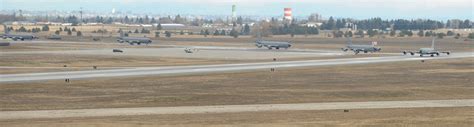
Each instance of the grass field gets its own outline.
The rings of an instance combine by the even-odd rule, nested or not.
[[[138,77],[107,78],[97,79],[75,80],[67,84],[62,80],[30,83],[5,83],[0,86],[0,100],[2,104],[0,110],[23,110],[56,109],[96,108],[111,107],[176,106],[196,105],[260,104],[285,103],[325,102],[346,101],[408,100],[431,99],[472,99],[474,94],[470,91],[474,90],[472,83],[474,72],[468,70],[474,67],[472,58],[454,60],[434,60],[423,63],[414,61],[378,64],[337,66],[312,68],[280,69],[273,73],[267,70],[261,70],[249,72],[237,72],[221,74],[212,74],[188,76],[172,76],[158,77],[154,76]]]

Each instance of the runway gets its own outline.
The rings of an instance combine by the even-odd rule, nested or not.
[[[109,77],[154,75],[178,75],[197,74],[221,72],[244,71],[263,69],[276,68],[312,67],[315,66],[343,65],[356,64],[365,64],[389,62],[408,61],[430,60],[435,59],[446,59],[463,58],[474,57],[474,52],[467,52],[465,53],[457,53],[449,56],[429,57],[405,56],[392,56],[376,57],[354,58],[333,59],[327,60],[313,60],[295,61],[273,62],[252,63],[236,64],[205,65],[193,66],[156,67],[140,67],[128,69],[93,70],[89,71],[81,71],[59,72],[38,73],[18,74],[10,74],[0,75],[0,82],[23,82],[30,81],[53,80],[63,80],[67,78],[72,79],[96,78]]]
[[[54,110],[19,111],[0,111],[0,120],[30,119],[53,118],[88,117],[126,116],[141,115],[152,115],[175,114],[191,114],[214,113],[226,113],[249,112],[280,111],[292,111],[315,110],[323,110],[370,109],[399,108],[419,108],[450,107],[470,107],[474,106],[474,99],[459,100],[425,100],[403,101],[380,101],[358,102],[338,102],[316,103],[277,104],[265,104],[243,105],[229,105],[207,106],[191,106],[169,107],[148,107],[126,108],[113,108],[91,109]]]

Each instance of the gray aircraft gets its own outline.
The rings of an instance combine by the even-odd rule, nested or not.
[[[15,41],[20,40],[22,41],[27,40],[31,40],[39,38],[33,35],[23,34],[10,34],[8,28],[7,30],[7,26],[5,25],[3,25],[4,27],[5,34],[2,35],[2,38],[5,39],[10,38]]]
[[[379,47],[375,47],[375,46],[374,42],[372,45],[355,45],[352,43],[352,39],[349,39],[348,44],[346,47],[347,48],[341,48],[341,50],[345,52],[349,50],[353,51],[356,55],[357,54],[361,52],[367,53],[369,52],[373,53],[371,52],[377,52],[381,51],[381,48]]]
[[[141,45],[142,43],[145,44],[150,44],[152,42],[151,39],[144,37],[125,37],[123,33],[121,31],[120,36],[117,40],[117,42],[121,43],[126,42],[130,44],[131,45],[138,44],[136,45]]]
[[[435,40],[433,37],[432,42],[431,48],[420,48],[419,51],[414,51],[416,52],[410,51],[403,51],[403,54],[406,55],[408,53],[412,54],[410,55],[420,54],[420,57],[423,57],[425,55],[430,55],[431,57],[438,56],[442,53],[444,53],[448,55],[449,55],[452,53],[448,51],[441,52],[435,49]]]
[[[292,45],[291,46],[290,42],[276,41],[269,41],[261,40],[257,40],[255,45],[259,48],[266,47],[271,50],[271,49],[275,48],[276,49],[284,48],[287,49],[291,47]]]

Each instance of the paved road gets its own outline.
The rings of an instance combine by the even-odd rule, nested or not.
[[[149,107],[127,108],[113,108],[91,109],[56,110],[19,111],[0,111],[0,120],[26,119],[49,118],[85,117],[95,117],[118,116],[149,115],[176,114],[188,114],[211,113],[225,113],[248,112],[280,111],[290,111],[313,110],[326,110],[349,109],[372,109],[395,108],[410,108],[433,107],[470,107],[474,106],[474,99],[467,99],[463,100],[426,100],[404,101],[381,101],[359,102],[340,102],[318,103],[307,103],[285,104],[266,104],[244,105],[230,105],[208,106],[191,106],[169,107]]]
[[[404,56],[393,56],[377,57],[355,58],[334,59],[326,60],[314,60],[296,61],[274,62],[251,63],[237,64],[206,65],[192,66],[159,67],[146,67],[127,69],[96,70],[84,71],[56,72],[39,73],[17,74],[12,74],[0,75],[0,82],[23,82],[28,81],[51,80],[63,79],[67,78],[72,79],[95,78],[106,77],[131,76],[150,75],[170,75],[201,74],[206,73],[217,72],[240,71],[244,71],[261,69],[278,68],[306,67],[313,66],[345,65],[346,64],[363,64],[387,62],[408,61],[413,61],[437,59],[448,59],[461,58],[474,57],[474,52],[469,52],[467,53],[457,53],[450,56],[428,57]]]

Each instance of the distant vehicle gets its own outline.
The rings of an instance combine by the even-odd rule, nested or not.
[[[46,39],[55,40],[60,40],[63,38],[59,35],[57,35],[55,34],[50,36]]]
[[[291,46],[290,42],[276,41],[269,41],[261,40],[257,40],[255,45],[259,48],[265,47],[271,50],[271,49],[275,48],[276,49],[284,48],[287,49],[291,47],[292,45]]]
[[[120,36],[117,40],[117,42],[122,43],[126,42],[130,44],[131,45],[141,45],[142,43],[145,44],[150,44],[152,42],[151,39],[144,37],[125,37],[122,31],[120,34]]]
[[[6,25],[2,25],[4,26],[5,34],[2,35],[2,38],[5,39],[10,38],[15,41],[20,40],[22,41],[27,40],[31,40],[39,38],[33,35],[23,34],[10,34],[8,28],[7,30],[7,26]]]
[[[185,51],[185,53],[193,53],[192,49],[187,48],[183,51]]]
[[[446,51],[442,52],[435,49],[435,40],[433,37],[432,42],[431,48],[420,48],[419,51],[414,51],[416,52],[410,51],[403,51],[403,54],[406,55],[408,53],[410,53],[412,56],[416,54],[420,54],[420,57],[423,57],[425,55],[430,55],[431,57],[438,56],[442,53],[444,53],[448,55],[452,54],[450,53],[452,52]]]
[[[113,49],[113,52],[116,52],[123,53],[123,51],[119,49]]]
[[[356,55],[357,54],[361,52],[367,53],[369,52],[374,53],[372,52],[377,52],[381,51],[381,48],[379,47],[374,46],[377,45],[377,42],[372,42],[372,44],[370,45],[355,45],[352,43],[352,39],[350,37],[347,43],[349,44],[345,47],[347,48],[341,48],[341,50],[345,52],[349,50],[353,51]]]

